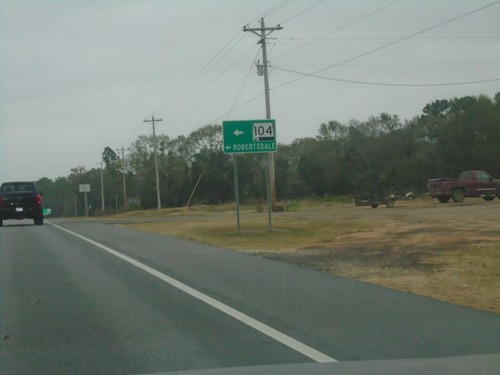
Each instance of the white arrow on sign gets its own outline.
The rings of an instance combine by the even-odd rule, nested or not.
[[[236,130],[232,133],[237,136],[242,135],[243,133],[243,131],[241,131],[237,129],[238,130]]]

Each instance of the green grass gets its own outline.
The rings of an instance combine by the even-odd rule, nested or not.
[[[211,221],[194,219],[180,222],[167,221],[158,223],[130,224],[137,229],[179,237],[203,243],[215,245],[238,250],[290,250],[300,248],[306,248],[318,246],[325,246],[334,242],[342,235],[371,230],[372,225],[363,221],[351,220],[333,220],[329,218],[285,217],[280,217],[272,219],[272,231],[268,231],[268,221],[266,216],[241,218],[241,228],[238,232],[234,217],[226,217]]]

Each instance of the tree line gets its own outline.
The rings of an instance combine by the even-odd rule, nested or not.
[[[436,100],[426,105],[421,114],[409,120],[401,121],[398,116],[385,113],[370,117],[366,121],[352,120],[344,124],[334,120],[320,125],[315,137],[295,139],[290,145],[279,144],[275,159],[276,191],[278,202],[309,197],[346,196],[374,191],[385,192],[425,192],[427,179],[437,177],[452,177],[467,169],[482,169],[500,178],[500,91],[492,99],[485,95]],[[95,213],[101,211],[101,173],[103,182],[105,210],[148,209],[157,207],[153,137],[141,135],[130,145],[124,162],[109,146],[103,150],[103,168],[74,167],[68,176],[53,179],[41,178],[36,184],[44,193],[44,203],[55,216],[84,215],[83,196],[78,190],[79,184],[90,184],[92,189],[87,200]],[[157,135],[157,153],[162,207],[180,207],[189,204],[216,204],[234,201],[234,158],[222,152],[222,125],[209,124],[185,136],[171,138],[163,134]],[[245,154],[237,156],[240,202],[264,202],[266,195],[265,154]],[[127,201],[124,200],[123,183],[125,175]]]

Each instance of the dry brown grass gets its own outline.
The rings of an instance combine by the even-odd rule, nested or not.
[[[461,204],[438,204],[433,201],[398,202],[396,208],[358,208],[346,205],[331,205],[327,207],[301,208],[294,212],[273,214],[273,231],[267,231],[267,215],[246,210],[242,215],[240,232],[236,231],[234,214],[215,210],[164,212],[157,222],[125,224],[136,229],[179,237],[296,264],[318,270],[435,298],[500,314],[500,223],[500,201],[484,202],[473,198]]]

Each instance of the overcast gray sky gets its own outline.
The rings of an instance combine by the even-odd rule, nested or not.
[[[491,0],[266,0],[112,0],[102,1],[1,0],[0,6],[0,180],[51,178],[68,175],[73,167],[97,168],[104,147],[128,147],[139,135],[151,133],[151,126],[142,122],[152,115],[163,119],[156,130],[173,138],[186,135],[204,125],[230,120],[265,118],[264,79],[256,74],[255,58],[262,60],[257,36],[242,30],[244,25],[256,27],[263,16],[267,26],[281,25],[284,29],[272,32],[268,39],[272,116],[276,119],[278,141],[287,144],[298,138],[315,137],[321,123],[331,121],[365,120],[370,116],[386,112],[408,119],[420,114],[423,107],[432,100],[482,94],[492,97],[500,90],[500,2]],[[301,75],[315,73],[322,78]]]

